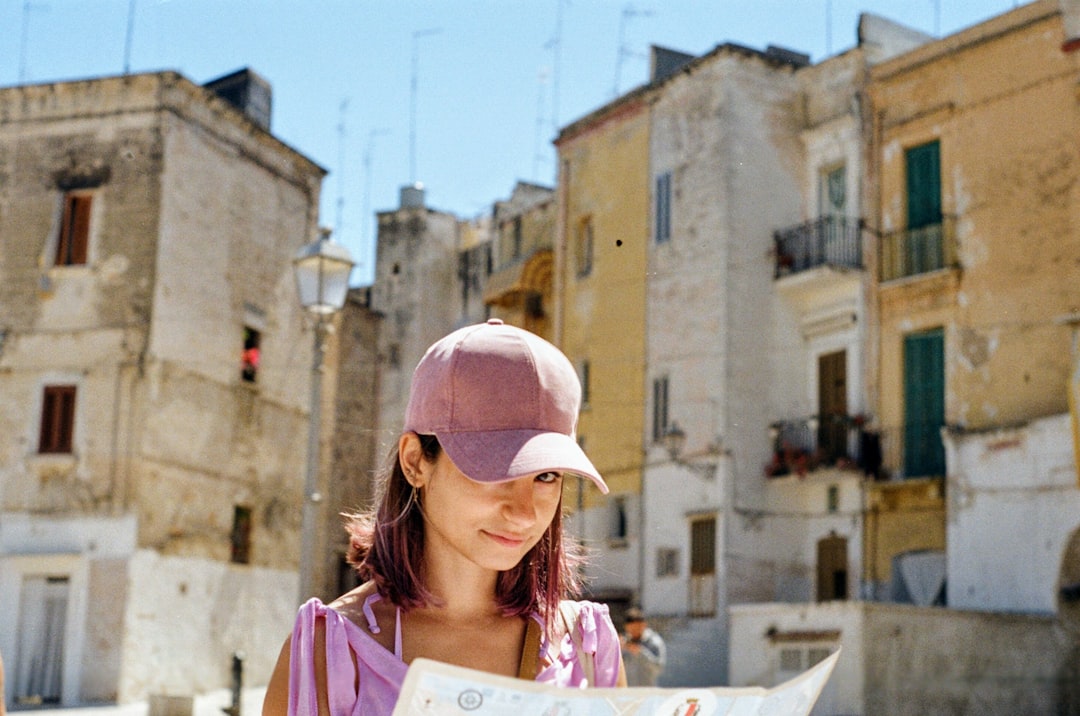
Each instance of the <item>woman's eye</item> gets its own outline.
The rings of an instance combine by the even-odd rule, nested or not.
[[[562,477],[561,473],[555,472],[545,472],[536,476],[536,480],[543,483],[553,483],[558,481]]]

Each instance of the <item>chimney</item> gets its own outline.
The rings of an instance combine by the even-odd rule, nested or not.
[[[203,86],[231,104],[244,113],[247,117],[266,131],[270,131],[271,117],[272,93],[271,84],[248,68],[242,69],[207,82]]]
[[[400,192],[400,209],[424,208],[425,204],[425,191],[422,183],[417,182],[413,184],[401,187]]]

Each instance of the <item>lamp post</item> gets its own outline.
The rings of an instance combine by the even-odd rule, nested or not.
[[[315,540],[318,505],[322,498],[318,490],[318,481],[322,377],[326,335],[330,332],[332,318],[343,306],[347,295],[349,277],[354,263],[347,249],[331,239],[329,230],[321,228],[319,238],[303,247],[293,260],[300,304],[314,319],[314,344],[312,369],[308,444],[303,499],[299,597],[301,603],[312,596],[315,566]]]

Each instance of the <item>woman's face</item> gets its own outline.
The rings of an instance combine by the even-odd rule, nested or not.
[[[485,569],[503,571],[513,568],[537,544],[552,521],[559,506],[562,489],[562,474],[554,472],[539,473],[499,483],[483,483],[472,480],[462,473],[443,450],[434,463],[422,461],[423,465],[414,475],[412,483],[420,482],[422,507],[425,523],[425,559],[434,558],[441,554],[463,558]]]

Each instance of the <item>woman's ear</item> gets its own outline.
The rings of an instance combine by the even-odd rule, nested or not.
[[[411,432],[400,435],[398,449],[398,459],[406,480],[414,487],[418,488],[423,486],[425,470],[423,450],[418,434]]]

